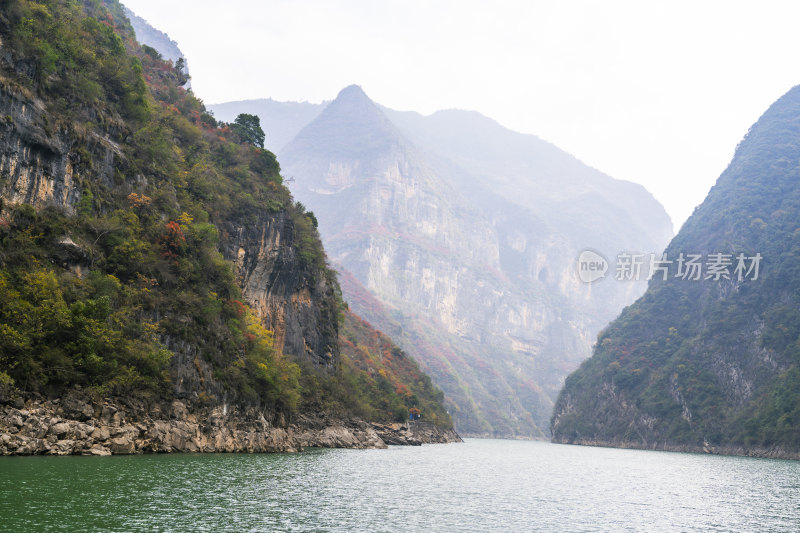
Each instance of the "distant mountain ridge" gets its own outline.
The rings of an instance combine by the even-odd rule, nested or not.
[[[209,105],[217,119],[227,122],[233,122],[238,115],[242,113],[254,114],[260,117],[266,138],[265,147],[277,153],[296,136],[298,132],[320,114],[328,103],[316,104],[305,102],[282,102],[269,99],[255,99]]]
[[[601,333],[592,358],[570,375],[556,405],[552,421],[553,439],[558,442],[800,458],[800,270],[797,265],[800,258],[800,86],[791,89],[765,112],[738,145],[733,160],[666,250],[669,277],[655,276],[644,296],[628,308]],[[698,256],[702,273],[687,275],[690,254]]]
[[[642,220],[650,218],[653,224],[628,227],[618,221],[614,228],[616,234],[621,235],[635,247],[643,250],[654,242],[667,242],[673,235],[670,220],[663,208],[642,185],[613,178],[589,166],[552,144],[533,135],[517,133],[474,111],[444,110],[425,116],[412,112],[399,112],[384,108],[386,115],[421,146],[424,146],[454,162],[485,182],[491,182],[493,190],[508,201],[524,206],[534,205],[550,220],[556,220],[559,228],[575,226],[568,222],[570,217],[581,219],[582,227],[593,209],[580,201],[588,197],[595,203],[600,199],[623,210],[625,217]],[[594,245],[606,239],[597,233],[591,237]],[[609,231],[607,220],[602,229]],[[547,195],[542,194],[542,188],[547,188]]]
[[[123,10],[131,25],[136,35],[137,41],[141,44],[149,46],[153,48],[159,52],[165,60],[172,61],[174,65],[182,58],[184,66],[182,70],[185,74],[189,75],[188,63],[183,53],[180,49],[177,42],[173,40],[165,33],[155,28],[128,8],[123,5]],[[191,86],[190,80],[186,85],[187,88]]]
[[[645,289],[643,283],[582,285],[576,276],[575,261],[581,248],[594,247],[612,257],[622,249],[659,250],[671,235],[671,224],[662,207],[640,186],[610,178],[538,138],[515,133],[474,112],[448,111],[426,117],[413,113],[391,111],[372,102],[358,86],[350,86],[325,107],[282,148],[276,148],[295,196],[315,212],[329,256],[353,277],[343,276],[343,292],[355,311],[394,338],[444,389],[459,432],[480,435],[546,437],[550,411],[564,376],[589,354],[589,345],[597,330]],[[266,131],[281,120],[275,113],[261,117]],[[580,183],[593,181],[586,194]],[[376,300],[364,297],[364,292],[363,286]],[[282,132],[298,127],[298,120]]]

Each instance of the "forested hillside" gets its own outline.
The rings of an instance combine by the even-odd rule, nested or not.
[[[554,440],[560,442],[591,443],[656,448],[706,450],[762,455],[797,456],[800,452],[800,296],[800,188],[798,184],[800,153],[800,88],[795,87],[770,107],[740,142],[732,162],[665,251],[666,259],[644,295],[599,335],[593,356],[569,377],[557,403],[552,422]]]
[[[90,400],[121,396],[155,404],[178,398],[198,408],[222,403],[256,407],[284,421],[316,407],[320,382],[329,387],[325,405],[345,415],[364,414],[383,421],[399,418],[400,404],[408,411],[416,398],[430,406],[444,425],[449,422],[432,388],[415,398],[401,395],[387,403],[353,375],[354,367],[340,361],[339,332],[346,307],[318,236],[315,219],[283,186],[278,161],[237,124],[218,123],[195,95],[185,89],[186,73],[151,47],[139,45],[119,2],[52,0],[41,2],[4,0],[0,2],[0,374],[3,401],[30,397],[54,398],[77,389]],[[394,385],[408,376],[388,374]]]

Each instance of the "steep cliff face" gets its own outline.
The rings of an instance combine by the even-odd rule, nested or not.
[[[80,197],[75,165],[80,156],[70,150],[76,145],[73,132],[54,131],[43,103],[24,91],[15,91],[11,84],[3,85],[0,81],[0,177],[0,194],[10,203],[27,203],[39,208],[51,205],[73,211]]]
[[[552,417],[553,438],[556,442],[791,457],[798,456],[800,400],[798,361],[800,342],[800,276],[796,265],[800,252],[800,190],[797,179],[800,154],[800,88],[795,87],[769,108],[740,143],[728,168],[667,248],[665,270],[652,280],[646,294],[600,334],[593,356],[566,380]]]
[[[322,365],[332,370],[339,356],[337,282],[329,272],[315,271],[302,264],[294,246],[294,229],[291,217],[285,211],[266,217],[262,217],[253,225],[229,223],[224,224],[223,243],[223,255],[235,265],[237,282],[247,303],[255,310],[265,326],[274,332],[276,350]]]
[[[430,127],[427,122],[402,121],[408,115],[382,110],[356,86],[346,88],[280,152],[286,176],[292,176],[293,193],[319,217],[322,237],[331,258],[358,281],[344,284],[344,293],[356,312],[391,335],[433,375],[446,392],[459,430],[468,434],[546,436],[551,407],[565,376],[588,354],[591,340],[601,326],[644,289],[643,283],[601,283],[588,287],[576,275],[576,259],[582,247],[596,247],[611,257],[622,250],[662,247],[670,225],[663,210],[652,209],[652,222],[623,206],[636,205],[636,194],[660,208],[646,192],[599,174],[552,147],[541,158],[559,159],[555,170],[536,174],[536,160],[502,162],[502,154],[525,153],[532,141],[491,124],[469,125],[461,132],[453,125]],[[357,293],[356,284],[367,288],[389,312],[379,312]],[[513,146],[505,152],[479,135],[487,128]],[[616,187],[613,202],[596,192],[603,185]],[[654,238],[639,235],[634,228],[650,224]],[[447,148],[467,145],[470,158]],[[608,237],[618,226],[625,229],[618,237]],[[497,159],[498,178],[489,170]],[[581,201],[580,183],[588,184]]]

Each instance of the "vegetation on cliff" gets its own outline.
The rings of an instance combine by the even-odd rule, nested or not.
[[[647,446],[672,446],[797,450],[800,439],[800,190],[797,179],[800,156],[800,88],[795,87],[770,107],[741,142],[729,167],[666,250],[669,272],[665,281],[661,272],[651,282],[647,293],[599,335],[593,357],[567,378],[552,419],[554,440],[565,442],[591,442]],[[701,255],[702,272],[697,280],[686,274],[687,265],[679,265],[680,256]],[[719,259],[727,263],[718,277],[712,265]]]
[[[186,73],[148,46],[139,46],[119,2],[91,0],[0,0],[0,90],[10,110],[41,107],[35,126],[40,136],[23,142],[46,154],[66,145],[73,186],[79,190],[78,202],[47,206],[5,201],[0,214],[0,385],[54,396],[76,385],[99,396],[135,394],[154,399],[169,398],[175,391],[174,353],[187,353],[201,380],[193,397],[204,404],[226,398],[287,413],[310,408],[319,395],[318,386],[329,387],[328,404],[354,406],[377,419],[390,419],[399,403],[375,395],[369,382],[361,382],[350,360],[331,373],[303,360],[285,356],[273,347],[273,335],[244,301],[231,263],[222,256],[226,228],[254,226],[275,213],[284,215],[290,230],[285,243],[297,258],[299,281],[305,283],[322,277],[338,288],[335,273],[327,267],[314,216],[294,201],[283,184],[276,156],[262,148],[264,134],[248,116],[234,125],[219,124],[198,98],[184,88]],[[5,138],[23,137],[23,111],[0,120]],[[447,419],[436,400],[421,396],[419,402]],[[341,381],[357,388],[333,386]],[[0,184],[11,178],[0,174]],[[330,304],[344,307],[340,299]]]
[[[351,390],[358,391],[363,416],[368,419],[383,419],[390,418],[396,421],[402,421],[408,418],[410,409],[416,409],[421,418],[445,428],[453,427],[450,418],[443,407],[444,395],[431,381],[430,377],[421,371],[417,363],[411,358],[388,337],[351,312],[347,310],[341,334],[342,364],[348,369],[344,374],[349,376]]]

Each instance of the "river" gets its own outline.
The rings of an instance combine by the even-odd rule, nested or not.
[[[558,445],[543,442],[469,439],[462,444],[391,447],[387,450],[314,449],[298,454],[221,454],[90,457],[0,457],[0,530],[5,531],[385,531],[668,531],[793,531],[800,528],[800,462],[776,460]]]

